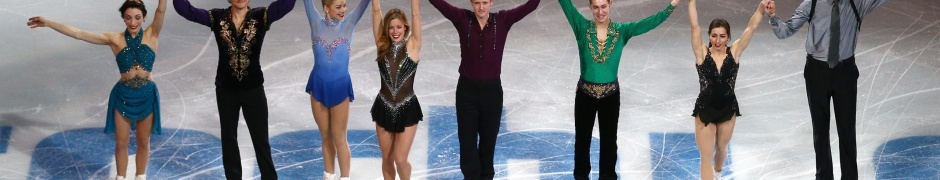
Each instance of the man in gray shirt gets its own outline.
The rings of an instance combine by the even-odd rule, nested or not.
[[[833,108],[835,112],[841,159],[842,179],[858,179],[856,140],[855,134],[858,68],[855,63],[855,50],[862,19],[888,0],[804,0],[795,11],[791,18],[784,22],[775,14],[775,7],[772,1],[768,6],[765,14],[771,15],[770,24],[779,40],[793,36],[808,21],[808,31],[805,46],[807,53],[804,75],[813,128],[813,138],[816,155],[816,179],[834,179],[831,149],[829,143],[830,99],[832,99]]]

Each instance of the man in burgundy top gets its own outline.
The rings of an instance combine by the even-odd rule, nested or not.
[[[489,9],[493,0],[470,0],[474,10],[457,8],[443,0],[430,0],[431,4],[453,23],[459,35],[461,47],[461,62],[459,68],[460,77],[458,81],[456,93],[456,104],[458,127],[458,137],[460,145],[460,167],[465,179],[493,179],[495,173],[493,165],[494,152],[503,103],[503,95],[500,78],[500,73],[504,47],[510,27],[536,9],[541,0],[529,0],[524,4],[515,8],[494,13],[490,13]],[[477,140],[479,135],[479,145]]]
[[[213,31],[218,45],[219,59],[215,82],[217,102],[221,128],[222,160],[226,179],[242,179],[241,160],[236,136],[239,117],[239,109],[243,110],[262,179],[278,179],[272,159],[268,136],[268,112],[263,84],[264,80],[259,60],[264,38],[272,23],[282,18],[293,9],[296,0],[276,0],[267,7],[248,8],[249,0],[229,0],[231,6],[227,8],[207,10],[193,7],[188,0],[173,0],[175,11],[186,19],[208,27]]]

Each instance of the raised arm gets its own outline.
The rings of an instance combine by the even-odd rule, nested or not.
[[[383,16],[381,11],[380,0],[373,0],[372,3],[372,26],[375,43],[377,47],[381,39],[382,31],[382,26]]]
[[[679,0],[673,0],[669,5],[660,11],[642,20],[634,22],[629,22],[623,27],[625,32],[629,32],[620,35],[624,36],[637,36],[648,32],[657,27],[662,23],[669,17],[676,7]],[[620,41],[625,43],[627,41]]]
[[[861,0],[858,5],[859,7],[858,9],[860,16],[864,17],[865,16],[873,11],[888,1],[886,0]]]
[[[303,0],[304,5],[308,19],[309,24],[312,31],[316,31],[318,29],[320,22],[322,19],[319,14],[318,9],[317,11],[315,3],[311,1],[313,0]]]
[[[575,37],[579,40],[581,36],[577,35],[579,29],[583,29],[579,26],[582,26],[588,22],[586,18],[578,12],[577,8],[572,4],[571,0],[558,0],[562,10],[572,29],[576,35]]]
[[[209,13],[207,10],[193,7],[188,0],[173,0],[174,7],[177,13],[182,16],[186,19],[193,22],[207,26],[211,27],[210,22]]]
[[[515,8],[502,11],[504,12],[502,13],[507,15],[505,16],[510,24],[513,24],[519,21],[535,10],[538,6],[540,2],[540,0],[528,0],[527,2]]]
[[[771,18],[769,22],[775,34],[779,39],[783,39],[788,38],[796,34],[809,19],[809,15],[811,8],[811,0],[804,0],[797,8],[791,18],[785,22],[780,22],[781,18],[776,16],[775,13],[771,13]]]
[[[420,52],[421,45],[422,41],[422,31],[420,9],[420,0],[412,0],[411,5],[412,11],[412,15],[411,36],[409,42],[415,51],[416,52]],[[418,53],[412,53],[411,57],[412,56],[418,59],[419,55]]]
[[[707,49],[703,42],[701,30],[698,21],[696,4],[696,0],[689,0],[688,6],[688,10],[691,29],[691,40],[692,50],[696,59],[696,64],[699,64],[704,61],[705,52]]]
[[[292,11],[296,3],[296,0],[276,0],[270,4],[267,8],[267,24],[269,27],[272,23],[277,21],[287,15],[291,11]]]
[[[106,34],[89,32],[64,24],[38,16],[30,18],[27,24],[30,28],[48,27],[70,37],[88,42],[93,44],[104,45],[114,45],[110,40]]]
[[[465,18],[466,14],[464,13],[464,9],[458,8],[452,5],[444,0],[429,0],[432,6],[433,6],[446,18],[452,21],[456,19],[463,18]]]
[[[157,42],[159,36],[164,22],[166,10],[166,0],[159,0],[159,3],[156,10],[152,24],[144,31],[150,31],[150,37],[151,42]]]
[[[766,5],[770,0],[763,0],[759,5],[750,19],[747,27],[744,31],[741,37],[733,43],[731,47],[732,49],[732,55],[734,55],[736,61],[740,60],[740,55],[748,45],[755,31],[758,27],[762,19],[763,15],[763,10]]]
[[[355,9],[348,13],[347,14],[346,21],[352,21],[350,22],[344,22],[343,28],[345,31],[343,32],[352,32],[358,21],[360,21],[363,16],[367,10],[368,7],[371,2],[371,0],[361,0],[357,5]]]

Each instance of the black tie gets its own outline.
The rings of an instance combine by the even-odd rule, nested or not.
[[[834,0],[833,4],[831,16],[830,33],[830,40],[828,52],[828,63],[830,68],[837,66],[840,60],[839,54],[840,34],[840,10],[838,0]]]

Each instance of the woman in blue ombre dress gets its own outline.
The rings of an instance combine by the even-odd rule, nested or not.
[[[74,27],[41,17],[32,17],[27,24],[30,28],[48,27],[70,37],[99,45],[109,45],[115,55],[121,79],[113,86],[109,99],[107,119],[104,133],[115,133],[116,140],[115,155],[117,174],[116,179],[123,180],[127,173],[128,150],[130,131],[136,129],[137,150],[135,179],[146,179],[146,169],[149,156],[150,134],[161,134],[159,95],[158,89],[151,76],[159,36],[162,28],[166,6],[166,0],[160,0],[151,26],[142,30],[141,27],[145,20],[147,13],[144,3],[138,0],[131,0],[123,3],[119,10],[127,28],[123,33],[115,32],[97,33],[85,31]]]
[[[350,161],[351,155],[346,135],[349,111],[349,103],[354,100],[354,94],[348,68],[353,31],[369,4],[371,0],[361,0],[355,8],[347,13],[346,0],[321,0],[320,4],[324,10],[325,17],[322,17],[313,0],[304,0],[305,7],[311,30],[312,47],[315,59],[315,63],[308,80],[305,91],[311,95],[311,106],[316,123],[320,132],[324,159],[324,179],[332,179],[335,173],[334,163],[338,155],[341,179],[348,179],[349,175]]]

